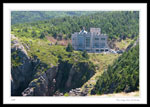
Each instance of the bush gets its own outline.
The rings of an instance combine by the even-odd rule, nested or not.
[[[46,36],[45,35],[44,32],[42,32],[39,38],[42,39]]]
[[[65,93],[64,96],[69,96],[69,93]]]
[[[125,92],[130,92],[134,91],[139,90],[139,57],[139,45],[135,46],[137,47],[132,48],[127,52],[125,52],[115,61],[113,65],[109,66],[108,67],[107,71],[104,72],[99,78],[95,86],[94,90],[90,91],[93,93],[100,94],[113,93],[120,92],[124,91]]]
[[[82,54],[82,55],[85,59],[89,59],[89,56],[86,50],[84,50]]]
[[[66,51],[69,52],[73,52],[73,48],[71,44],[69,43],[67,47],[66,46]]]

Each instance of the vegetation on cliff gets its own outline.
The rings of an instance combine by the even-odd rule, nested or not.
[[[119,11],[111,12],[107,12],[98,12],[86,15],[70,15],[65,17],[61,17],[53,18],[54,17],[49,15],[43,20],[34,22],[26,23],[18,24],[21,22],[28,22],[28,20],[21,20],[17,22],[20,19],[16,19],[11,27],[11,33],[15,35],[18,39],[19,44],[17,45],[22,45],[19,50],[12,51],[11,55],[11,59],[12,71],[18,67],[23,66],[24,57],[19,54],[21,49],[26,50],[21,53],[27,52],[26,56],[28,60],[26,60],[26,64],[30,61],[31,70],[25,70],[32,73],[32,70],[34,70],[33,74],[30,74],[34,77],[30,79],[32,79],[39,88],[41,83],[37,82],[38,78],[51,68],[55,67],[59,70],[53,69],[57,72],[55,78],[57,82],[55,91],[58,91],[66,93],[71,89],[81,87],[93,76],[92,81],[88,85],[93,84],[95,85],[93,91],[92,89],[92,94],[100,94],[120,92],[124,91],[127,92],[139,90],[139,48],[138,44],[135,48],[130,49],[128,52],[124,52],[122,55],[114,54],[100,54],[90,53],[79,51],[74,51],[69,41],[66,46],[60,45],[57,41],[55,44],[46,39],[49,37],[55,38],[56,41],[66,40],[70,39],[72,33],[80,31],[83,26],[86,27],[86,30],[89,31],[90,27],[97,27],[101,28],[101,32],[108,34],[109,40],[121,40],[114,43],[119,49],[126,49],[130,43],[132,47],[135,40],[139,34],[139,11]],[[30,18],[36,19],[37,16],[42,17],[42,14],[36,13],[39,14],[34,16]],[[26,12],[22,14],[24,14],[28,17],[31,13]],[[18,13],[16,12],[14,16],[16,17]],[[13,40],[11,41],[15,43],[17,41]],[[119,55],[119,59],[115,60]],[[76,14],[74,13],[68,13],[71,14]],[[18,79],[14,76],[17,81]],[[47,12],[43,14],[48,14]],[[112,64],[113,60],[115,62]],[[67,96],[69,94],[64,94]],[[96,75],[93,74],[96,72]],[[50,85],[51,83],[47,84]]]
[[[96,84],[94,89],[92,90],[92,94],[98,94],[115,93],[124,91],[125,92],[129,92],[137,90],[139,90],[139,45],[135,45],[137,46],[131,49],[127,52],[124,52],[118,59],[114,61],[113,65],[109,66],[108,67],[107,71],[103,71],[105,72],[99,77],[99,79]]]

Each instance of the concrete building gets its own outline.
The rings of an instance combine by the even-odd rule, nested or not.
[[[72,45],[75,50],[82,50],[80,51],[86,50],[87,52],[91,52],[98,53],[102,52],[106,51],[105,52],[109,50],[107,42],[107,37],[108,39],[107,35],[103,34],[101,34],[101,29],[99,28],[90,28],[90,32],[85,31],[85,29],[83,29],[83,30],[79,32],[74,32],[76,33],[72,34]]]

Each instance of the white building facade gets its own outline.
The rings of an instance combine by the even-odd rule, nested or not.
[[[72,34],[71,40],[72,38],[72,45],[75,50],[82,50],[80,51],[86,50],[87,52],[91,52],[98,53],[102,52],[106,51],[105,52],[109,50],[107,42],[108,36],[104,34],[101,34],[101,29],[99,28],[90,28],[90,32],[88,32],[83,29],[83,30],[79,32],[74,32],[76,33]]]

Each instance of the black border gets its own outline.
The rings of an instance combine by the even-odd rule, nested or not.
[[[149,35],[148,31],[149,31],[148,26],[148,22],[149,16],[148,18],[148,13],[150,6],[149,8],[149,3],[148,1],[150,0],[144,0],[136,2],[132,0],[114,0],[113,2],[111,1],[106,0],[102,1],[100,0],[100,2],[95,2],[92,0],[92,2],[86,1],[79,2],[75,1],[75,2],[71,0],[73,2],[69,2],[65,1],[62,2],[58,1],[60,2],[53,1],[55,2],[50,1],[52,2],[46,2],[48,1],[45,2],[45,0],[42,0],[42,2],[40,2],[36,0],[31,2],[31,0],[21,0],[21,2],[13,1],[13,2],[9,0],[10,1],[3,0],[3,3],[1,3],[0,7],[2,7],[1,9],[2,15],[1,14],[2,18],[2,21],[1,19],[2,25],[1,23],[1,28],[3,28],[3,19],[4,21],[3,13],[4,15],[3,10],[4,7],[3,6],[4,3],[11,3],[9,4],[13,3],[113,3],[111,4],[116,3],[147,3],[147,35]],[[1,98],[2,100],[2,104],[5,105],[147,105],[149,104],[148,91],[148,72],[147,73],[147,104],[75,104],[77,103],[73,104],[24,104],[26,103],[22,104],[3,104],[3,73],[4,71],[2,70],[1,73],[2,73],[1,76],[2,88],[1,86],[2,90],[1,92],[2,94]],[[1,40],[3,40],[3,32],[4,29],[1,30],[2,34],[1,36],[2,38]],[[147,45],[147,58],[148,60],[148,43]],[[2,50],[3,48],[3,41],[2,41],[0,47],[1,45]],[[3,51],[2,53],[2,57],[1,57],[3,60],[4,62],[3,55]],[[148,42],[148,37],[150,36],[147,36],[147,44]],[[2,63],[2,67],[3,70],[3,62]],[[148,62],[147,60],[147,67],[148,66]],[[147,68],[147,72],[148,70],[148,68],[148,67]]]

